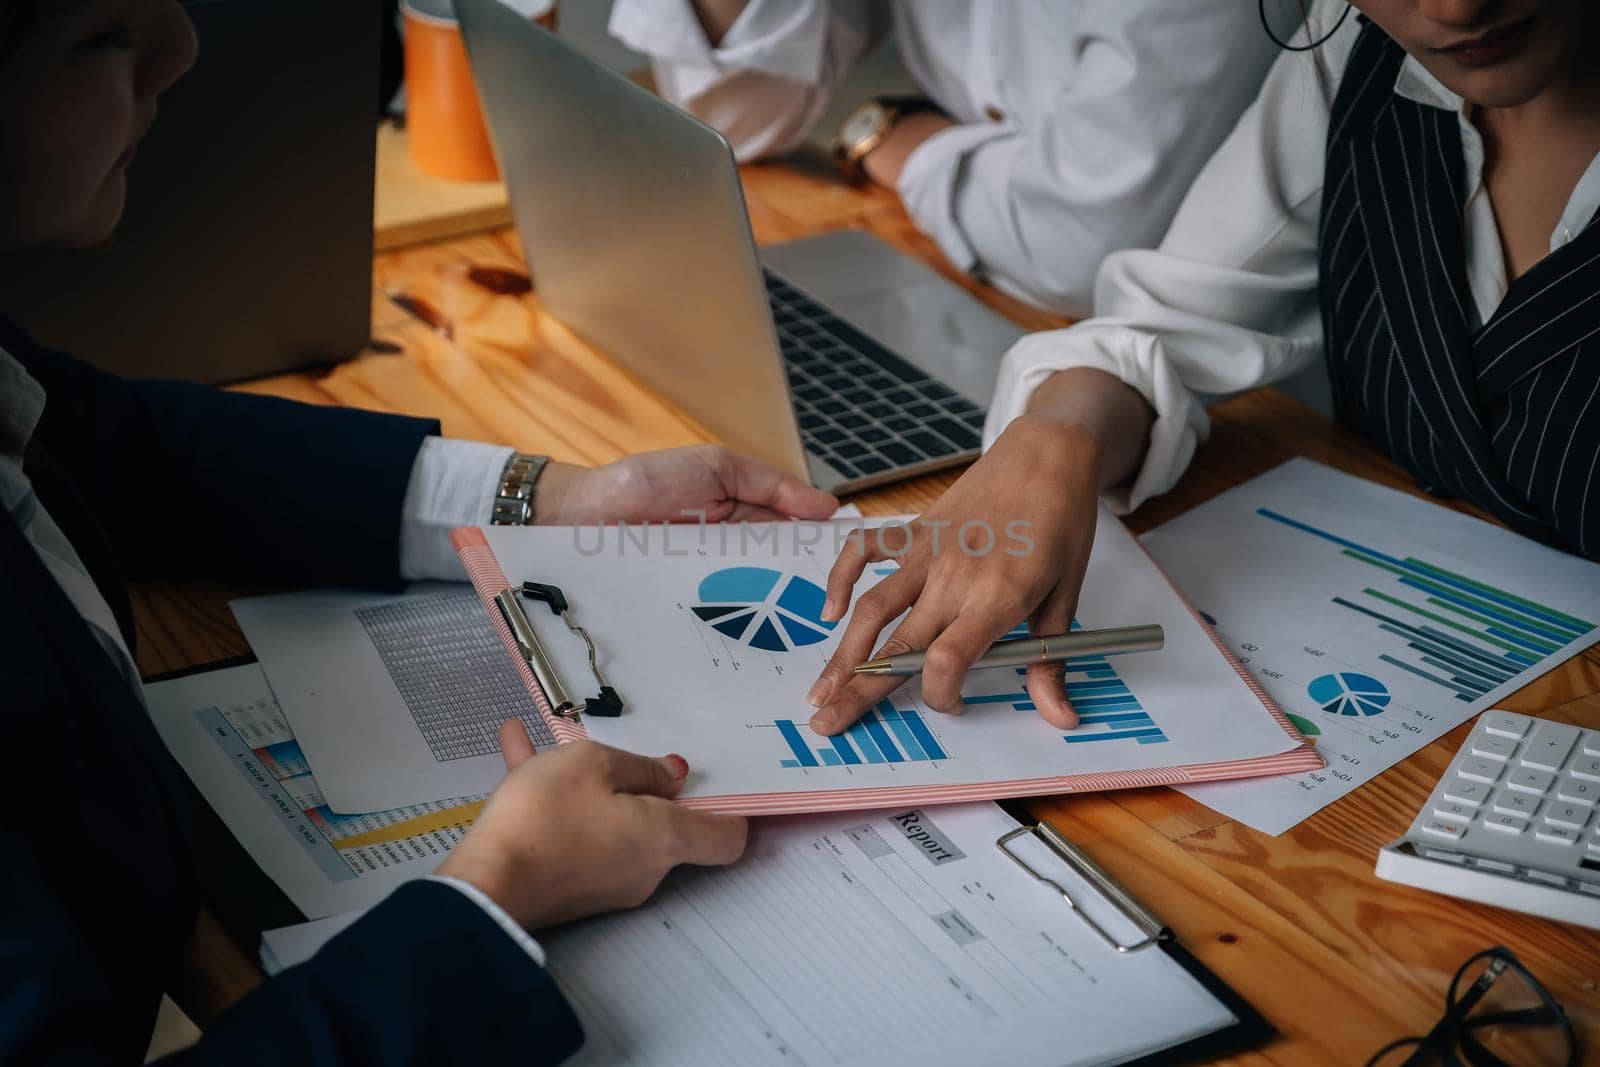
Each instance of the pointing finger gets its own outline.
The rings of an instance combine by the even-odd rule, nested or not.
[[[514,769],[536,753],[535,747],[528,732],[522,723],[516,719],[509,719],[502,724],[499,731],[499,741],[503,757],[508,771]]]

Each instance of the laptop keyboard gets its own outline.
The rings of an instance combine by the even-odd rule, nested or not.
[[[874,341],[771,272],[763,272],[804,446],[851,479],[966,453],[979,448],[985,411]]]

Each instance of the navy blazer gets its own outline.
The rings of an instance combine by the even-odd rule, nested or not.
[[[138,1064],[146,1050],[161,993],[168,984],[198,910],[184,780],[124,677],[6,511],[0,513],[0,837],[0,1064]],[[393,587],[398,585],[398,534],[403,497],[417,450],[437,423],[217,391],[189,383],[124,380],[38,347],[0,320],[0,344],[45,387],[47,403],[24,464],[41,502],[74,545],[134,646],[124,575]],[[266,983],[222,1015],[197,1046],[173,1058],[180,1063],[277,1064],[558,1063],[582,1044],[582,1029],[554,983],[478,906],[447,885],[418,881],[396,891],[307,962]]]

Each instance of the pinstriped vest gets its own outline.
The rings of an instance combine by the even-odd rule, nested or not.
[[[1600,304],[1600,225],[1593,220],[1582,233],[1518,278],[1493,316],[1474,332],[1463,242],[1464,161],[1457,115],[1403,99],[1393,89],[1405,52],[1371,23],[1359,35],[1331,113],[1319,244],[1322,321],[1338,419],[1373,440],[1434,491],[1471,500],[1521,533],[1600,560]]]

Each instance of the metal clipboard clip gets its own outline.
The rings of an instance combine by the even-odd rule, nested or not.
[[[1041,822],[1031,826],[1022,826],[1003,835],[996,842],[996,847],[1037,881],[1053,889],[1074,912],[1104,941],[1120,953],[1130,953],[1170,939],[1171,933],[1159,919],[1074,844],[1048,823]],[[1131,944],[1119,942],[1083,910],[1068,890],[1057,881],[1042,874],[1009,847],[1011,841],[1026,835],[1034,836],[1116,907],[1143,935],[1143,939]]]
[[[557,716],[579,722],[582,713],[605,717],[620,717],[624,707],[622,699],[605,680],[598,666],[595,646],[587,631],[572,620],[567,599],[561,589],[555,585],[524,581],[520,587],[509,587],[494,596],[494,601],[512,634],[524,659],[535,676]],[[529,622],[519,599],[519,595],[546,603],[571,631],[582,638],[587,648],[589,666],[599,687],[599,695],[586,700],[575,701],[569,696],[535,631]]]

